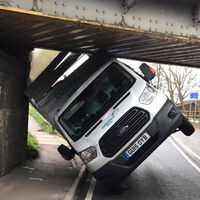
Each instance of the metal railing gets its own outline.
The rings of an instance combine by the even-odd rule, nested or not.
[[[194,112],[196,111],[192,111],[180,110],[191,122],[200,123],[200,112],[198,111]]]

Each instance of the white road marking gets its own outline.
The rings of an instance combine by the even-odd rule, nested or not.
[[[176,143],[170,138],[169,139],[170,141],[174,146],[181,154],[195,169],[199,172],[200,172],[200,168],[193,162],[189,159],[187,155],[176,145],[178,144],[174,144]]]
[[[67,194],[64,198],[64,200],[74,200],[76,191],[78,187],[78,185],[82,176],[84,171],[85,171],[85,165],[83,165],[77,177],[73,183]]]
[[[193,158],[198,160],[199,162],[200,160],[200,156],[199,156],[195,153],[188,147],[182,142],[179,140],[177,136],[173,135],[171,136],[184,150],[190,154]]]
[[[90,185],[90,186],[87,193],[85,200],[91,200],[93,196],[94,191],[96,183],[96,179],[93,177],[91,182]]]

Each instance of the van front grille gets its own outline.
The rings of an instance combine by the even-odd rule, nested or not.
[[[103,155],[106,157],[111,157],[113,156],[126,144],[140,131],[145,124],[149,121],[150,117],[148,112],[140,108],[136,107],[132,108],[128,111],[110,128],[101,138],[99,142],[99,145]]]

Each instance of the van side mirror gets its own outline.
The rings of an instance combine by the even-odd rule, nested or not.
[[[145,63],[141,64],[139,68],[140,68],[140,69],[144,75],[145,80],[149,81],[148,82],[154,78],[155,76],[155,70],[149,66]]]
[[[68,160],[69,160],[73,159],[75,155],[75,151],[74,150],[69,148],[66,146],[62,144],[57,148],[57,149],[59,153],[60,153],[63,158],[63,159]]]

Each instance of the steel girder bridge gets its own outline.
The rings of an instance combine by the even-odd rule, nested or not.
[[[78,52],[92,53],[100,48],[104,48],[114,55],[125,58],[155,62],[199,67],[200,63],[200,2],[197,0],[112,0],[52,0],[1,0],[0,15],[0,34],[1,42],[14,43],[30,47],[35,47],[60,50],[68,50]]]

